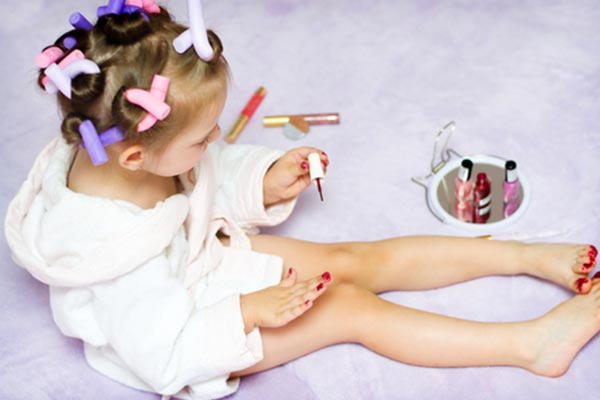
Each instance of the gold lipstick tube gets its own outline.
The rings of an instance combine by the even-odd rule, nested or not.
[[[311,125],[340,124],[340,120],[339,113],[323,113],[319,114],[309,114],[289,115],[267,116],[263,117],[263,125],[266,127],[279,127],[284,125],[290,121],[290,117],[294,116],[301,117],[307,122]]]

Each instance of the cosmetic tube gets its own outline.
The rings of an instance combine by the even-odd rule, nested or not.
[[[491,213],[491,183],[486,173],[480,172],[477,175],[474,191],[474,200],[473,223],[485,223],[489,220]]]
[[[516,169],[517,165],[515,161],[509,159],[505,164],[505,178],[503,185],[504,217],[506,218],[513,214],[518,208],[520,204],[519,199],[519,184],[518,175]]]
[[[309,114],[287,115],[267,116],[263,117],[263,125],[266,127],[278,127],[283,126],[290,121],[290,118],[294,116],[303,118],[310,125],[315,125],[340,124],[340,118],[339,113],[322,113],[320,114]]]
[[[473,212],[473,183],[471,179],[471,173],[473,166],[471,159],[463,159],[459,168],[457,177],[455,181],[455,201],[454,212],[457,219],[464,222],[472,222]]]

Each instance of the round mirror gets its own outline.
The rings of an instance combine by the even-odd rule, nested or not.
[[[429,208],[438,219],[445,223],[475,232],[492,233],[512,223],[522,216],[527,207],[530,195],[527,181],[520,167],[517,173],[518,177],[518,193],[511,209],[507,211],[504,199],[505,159],[493,156],[481,155],[473,155],[468,157],[452,159],[445,163],[443,167],[433,174],[432,178],[427,188],[427,200]],[[474,181],[479,173],[485,173],[491,184],[491,209],[485,223],[466,222],[457,218],[455,204],[456,200],[455,193],[455,184],[463,158],[469,158],[473,162],[471,176]]]

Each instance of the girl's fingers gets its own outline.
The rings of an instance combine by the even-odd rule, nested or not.
[[[296,289],[294,293],[295,300],[293,300],[294,303],[303,302],[307,300],[313,300],[320,296],[325,290],[332,279],[330,274],[326,272],[321,275],[303,282],[296,283]]]
[[[289,268],[286,277],[282,279],[279,285],[283,287],[291,287],[295,285],[296,283],[297,276],[296,272],[293,268]]]

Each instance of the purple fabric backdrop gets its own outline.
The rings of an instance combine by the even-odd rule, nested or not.
[[[264,85],[269,93],[238,141],[287,149],[300,145],[314,145],[327,151],[332,161],[324,187],[324,204],[312,189],[302,195],[292,219],[268,232],[317,241],[372,240],[391,236],[423,233],[461,235],[470,234],[439,222],[427,210],[422,188],[410,182],[410,176],[427,173],[435,131],[452,119],[458,126],[450,146],[464,154],[494,154],[517,160],[532,189],[531,202],[526,214],[504,232],[519,233],[562,232],[550,240],[600,244],[600,181],[598,177],[600,146],[600,34],[600,3],[593,1],[549,1],[505,2],[354,0],[348,1],[284,0],[204,0],[207,26],[220,33],[233,75],[230,96],[220,123],[227,131],[256,87]],[[597,337],[582,350],[565,376],[559,379],[542,378],[515,368],[430,369],[398,364],[351,343],[330,347],[270,371],[245,379],[233,399],[520,399],[593,399],[598,398],[597,359],[600,355],[600,341]],[[129,389],[94,372],[85,363],[80,342],[62,336],[53,323],[48,304],[48,289],[12,263],[5,241],[0,241],[0,399],[154,399],[154,395]],[[19,3],[2,2],[0,12],[5,18],[0,27],[3,61],[0,65],[2,88],[0,166],[0,209],[3,214],[38,152],[58,132],[59,120],[53,99],[35,88],[35,54],[69,28],[68,17],[75,10],[92,17],[99,2],[33,0]],[[570,296],[566,290],[529,277],[490,277],[438,290],[384,294],[385,298],[405,305],[464,318],[492,321],[507,321],[534,318]],[[302,141],[293,142],[283,136],[280,129],[264,129],[260,123],[263,115],[339,111],[343,122],[338,126],[315,127]],[[187,21],[184,0],[174,0],[167,3],[181,21]]]

